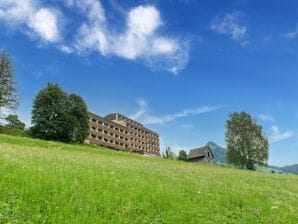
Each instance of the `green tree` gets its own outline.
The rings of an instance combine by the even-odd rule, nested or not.
[[[180,149],[179,154],[177,159],[182,161],[186,161],[187,159],[187,154],[185,150],[181,150]]]
[[[69,95],[70,107],[70,116],[72,116],[73,121],[72,142],[79,143],[84,143],[84,142],[87,137],[89,133],[89,129],[88,118],[89,118],[86,104],[85,103],[81,97],[75,94],[71,94]]]
[[[164,154],[163,152],[163,158],[170,159],[170,160],[174,160],[176,157],[175,153],[173,152],[169,146],[168,147],[167,146]]]
[[[47,140],[52,140],[70,143],[83,143],[87,136],[89,130],[87,106],[81,97],[75,94],[71,94],[69,95],[56,84],[49,84],[46,88],[41,90],[37,95],[33,103],[32,120],[33,127],[31,129],[32,136],[35,137]]]
[[[235,112],[230,115],[230,119],[226,123],[226,131],[225,138],[227,145],[227,156],[228,162],[236,165],[240,165],[243,169],[245,167],[248,169],[254,169],[254,164],[266,165],[268,158],[268,152],[269,144],[267,139],[264,135],[262,130],[262,126],[256,123],[256,122],[248,113],[244,112],[239,113]]]
[[[38,138],[49,140],[53,140],[65,142],[71,142],[73,125],[73,119],[70,115],[70,105],[68,95],[57,85],[52,84],[48,84],[46,88],[41,90],[37,95],[35,99],[33,104],[32,117],[32,136]]]
[[[5,126],[9,128],[11,128],[23,130],[25,129],[25,123],[24,123],[19,120],[17,115],[9,115],[4,119],[8,122],[7,123]]]
[[[10,58],[8,54],[4,52],[3,52],[1,53],[0,54],[0,110],[1,114],[0,115],[3,115],[3,108],[10,108],[14,109],[17,105],[17,101],[16,94],[15,95],[16,90],[14,78],[14,71]]]

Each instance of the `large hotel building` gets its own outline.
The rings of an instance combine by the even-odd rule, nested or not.
[[[87,143],[105,147],[118,150],[140,153],[143,154],[160,155],[160,151],[159,136],[158,134],[146,128],[141,124],[121,114],[117,113],[110,114],[104,117],[101,117],[92,113],[89,113],[89,119],[90,133],[87,139]]]

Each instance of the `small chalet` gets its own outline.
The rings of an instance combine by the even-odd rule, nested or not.
[[[205,146],[203,147],[190,150],[189,155],[188,153],[187,161],[191,162],[204,163],[208,163],[208,164],[212,163],[214,156],[209,146]]]

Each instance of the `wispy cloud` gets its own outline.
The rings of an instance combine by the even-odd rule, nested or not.
[[[108,22],[105,9],[99,0],[61,0],[65,6],[63,10],[59,10],[57,4],[53,7],[43,5],[42,1],[32,0],[1,0],[0,9],[0,21],[4,22],[7,26],[24,32],[47,43],[53,44],[65,53],[71,53],[80,54],[96,52],[103,56],[116,56],[128,60],[141,61],[147,66],[155,70],[165,70],[176,74],[186,66],[188,62],[189,52],[189,42],[180,38],[159,33],[165,24],[157,7],[150,5],[140,5],[129,10],[123,15],[125,20],[124,27],[116,27]],[[68,19],[65,10],[70,10],[80,14],[79,28],[65,32],[66,24],[71,28],[73,18]],[[120,33],[114,30],[122,30]],[[67,38],[64,33],[68,34]],[[65,23],[66,20],[70,24]]]
[[[270,142],[275,143],[273,142],[278,142],[286,140],[294,136],[294,132],[290,131],[285,131],[279,130],[281,129],[277,126],[272,126],[271,129],[271,133],[269,137]]]
[[[287,33],[283,34],[284,37],[288,39],[295,39],[298,35],[298,26],[296,26],[295,30]]]
[[[185,129],[190,129],[194,128],[194,124],[182,124],[181,123],[180,128]]]
[[[268,121],[273,122],[274,121],[274,117],[272,115],[264,114],[260,114],[259,117],[262,121]]]
[[[204,106],[193,109],[184,110],[180,112],[169,114],[159,116],[150,114],[147,109],[148,108],[147,104],[144,100],[140,100],[139,102],[138,100],[139,108],[136,113],[131,116],[132,117],[133,117],[139,121],[144,124],[163,124],[176,120],[176,119],[191,116],[203,114],[211,112],[216,111],[222,108],[224,106]]]
[[[164,24],[159,11],[156,7],[149,5],[140,5],[129,10],[126,16],[126,23],[124,32],[120,33],[116,33],[110,32],[111,28],[107,22],[104,9],[100,3],[96,1],[98,4],[94,7],[87,7],[83,8],[83,13],[89,15],[86,22],[82,24],[75,38],[74,42],[67,46],[67,50],[81,52],[96,51],[104,55],[115,55],[130,60],[142,60],[147,65],[155,69],[161,69],[169,71],[176,74],[185,67],[188,61],[188,43],[184,41],[181,41],[176,38],[161,35],[157,32]],[[82,5],[86,5],[89,4],[82,0],[77,0],[75,6],[82,8]],[[93,5],[94,5],[92,0],[88,2]]]
[[[216,18],[211,24],[211,29],[221,34],[223,34],[227,35],[233,40],[242,44],[243,45],[245,45],[249,43],[248,39],[247,26],[243,24],[242,17],[243,17],[243,13],[239,12],[233,12],[231,13],[226,13],[224,16]]]
[[[147,108],[148,108],[147,102],[143,99],[139,99],[137,102],[139,106],[139,108],[134,114],[130,115],[130,118],[137,120],[138,119],[144,114],[147,112]]]

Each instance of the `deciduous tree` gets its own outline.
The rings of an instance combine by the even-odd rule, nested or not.
[[[3,52],[1,53],[0,54],[0,115],[3,116],[3,112],[4,108],[14,109],[17,105],[16,89],[15,84],[14,75],[15,75],[11,60],[8,54],[4,52]]]
[[[174,160],[176,157],[175,153],[173,152],[169,146],[168,146],[165,151],[165,153],[163,153],[163,158],[170,159],[170,160]]]
[[[225,138],[227,145],[227,154],[228,162],[237,165],[239,165],[248,169],[253,169],[255,163],[266,165],[268,158],[268,150],[269,144],[267,139],[264,135],[262,130],[262,126],[256,123],[256,122],[248,113],[244,112],[239,113],[235,112],[230,115],[230,119],[226,123],[226,133]]]
[[[181,150],[180,149],[179,154],[177,159],[182,161],[186,161],[187,159],[187,154],[185,150]]]
[[[23,130],[25,129],[25,123],[23,123],[23,122],[19,120],[17,115],[9,115],[4,119],[8,122],[7,123],[5,126],[9,128],[11,128]]]
[[[70,116],[72,117],[73,121],[72,142],[79,143],[83,143],[89,133],[88,114],[87,107],[85,103],[81,97],[75,94],[71,94],[69,95],[70,107]]]

